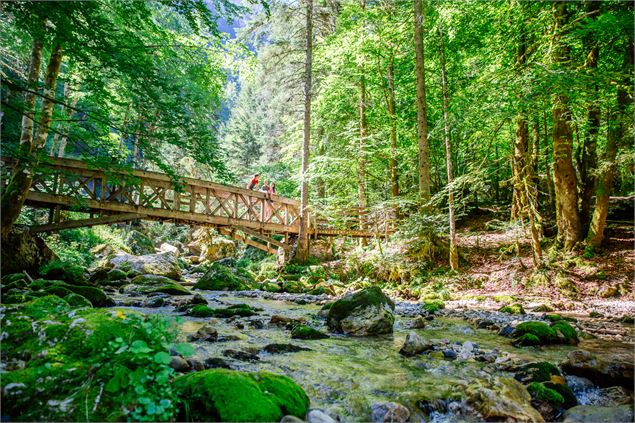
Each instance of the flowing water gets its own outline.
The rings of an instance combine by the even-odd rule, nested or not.
[[[344,420],[370,420],[371,405],[379,402],[394,401],[403,404],[412,411],[417,410],[417,402],[425,398],[446,397],[457,391],[457,385],[465,385],[476,379],[481,379],[493,374],[513,375],[496,370],[494,366],[472,360],[447,360],[425,356],[403,357],[399,352],[407,333],[413,330],[425,339],[445,339],[451,342],[470,342],[478,344],[480,350],[497,350],[499,356],[510,355],[528,361],[548,361],[556,364],[564,361],[568,352],[577,349],[584,349],[604,355],[613,354],[633,358],[633,346],[596,339],[584,340],[577,346],[554,346],[538,348],[516,348],[510,345],[510,340],[485,329],[475,329],[462,319],[449,317],[439,317],[427,323],[425,329],[410,329],[411,318],[396,316],[393,335],[360,338],[337,335],[321,340],[291,340],[289,330],[269,323],[272,314],[293,318],[306,318],[309,324],[326,332],[325,321],[319,315],[320,306],[313,304],[300,305],[292,302],[239,296],[235,293],[200,291],[212,308],[242,303],[262,309],[257,316],[237,320],[182,317],[179,324],[184,337],[197,331],[202,325],[211,322],[221,336],[238,336],[236,340],[217,342],[192,342],[196,349],[196,357],[202,361],[211,357],[224,358],[233,369],[248,371],[268,371],[289,376],[304,388],[311,400],[311,408],[322,408],[332,415],[338,415]],[[260,350],[271,343],[293,344],[311,349],[292,353],[270,354]],[[229,349],[258,353],[259,361],[241,361],[223,356],[223,351]],[[131,308],[146,313],[177,314],[172,307],[152,308]],[[254,327],[248,323],[257,320],[263,323],[262,329]],[[240,321],[244,328],[235,327]]]

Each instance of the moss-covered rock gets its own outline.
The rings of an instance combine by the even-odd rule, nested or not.
[[[559,343],[577,344],[579,341],[576,330],[567,322],[563,320],[556,322],[552,324],[551,328],[556,334]]]
[[[177,377],[174,381],[173,385],[181,401],[179,420],[184,421],[237,421],[266,422],[279,421],[284,415],[292,415],[303,419],[306,414],[309,406],[309,399],[303,390],[292,380],[287,377],[263,372],[259,373],[247,373],[222,369],[211,369]]]
[[[41,290],[48,294],[57,295],[61,297],[65,297],[70,293],[74,293],[84,297],[95,307],[106,307],[114,305],[114,303],[112,299],[106,295],[102,289],[93,286],[77,285],[72,285],[62,281],[37,279],[29,286],[32,290],[37,291]]]
[[[138,275],[131,280],[128,288],[130,291],[142,293],[164,293],[174,295],[191,295],[190,291],[177,282],[169,278],[162,276],[147,274],[142,275]]]
[[[282,284],[282,291],[284,292],[293,293],[298,293],[296,294],[307,292],[307,288],[301,281],[297,280],[285,280]]]
[[[281,292],[282,290],[281,286],[278,284],[276,280],[266,280],[262,282],[260,286],[260,290],[268,292],[275,292],[273,293]]]
[[[521,303],[517,303],[510,305],[506,305],[498,309],[500,310],[497,311],[509,314],[518,315],[522,315],[526,314],[526,313]]]
[[[561,405],[566,409],[576,406],[578,404],[578,400],[570,387],[566,383],[562,383],[544,382],[543,384],[546,388],[551,389],[555,391],[561,395],[565,402]]]
[[[211,308],[206,305],[200,304],[196,305],[190,309],[187,313],[189,316],[196,317],[209,317],[213,316],[215,310]]]
[[[362,336],[392,333],[393,329],[394,319],[393,311],[395,306],[393,301],[383,293],[379,287],[373,286],[347,295],[333,303],[328,312],[327,321],[330,330],[356,336]]]
[[[249,289],[249,287],[244,279],[235,274],[231,269],[219,263],[214,263],[210,268],[198,281],[193,287],[197,289],[209,290],[232,291]]]
[[[536,336],[530,333],[525,333],[512,342],[512,345],[517,346],[532,346],[541,345],[542,343],[540,339]]]
[[[91,302],[87,299],[81,295],[74,293],[70,293],[62,298],[73,308],[91,308],[92,306]]]
[[[111,270],[107,273],[107,278],[109,282],[124,280],[128,277],[128,272],[116,268]]]
[[[433,314],[446,307],[443,301],[438,299],[432,299],[430,300],[424,300],[422,307],[425,311],[431,314]]]
[[[548,362],[537,362],[535,363],[531,363],[521,366],[515,374],[515,379],[525,384],[533,382],[550,382],[553,375],[560,376],[561,374],[557,367]]]
[[[545,401],[551,404],[559,407],[564,405],[564,399],[561,394],[554,390],[546,387],[544,384],[537,382],[531,382],[527,387],[528,392],[532,395],[532,399],[540,401]]]
[[[546,344],[554,342],[557,340],[557,336],[554,330],[546,324],[542,322],[528,321],[530,322],[524,322],[515,327],[514,334],[517,338],[526,334],[530,334],[538,338],[541,344]]]
[[[73,285],[86,285],[87,278],[85,269],[82,267],[72,263],[64,262],[59,260],[55,260],[46,264],[40,269],[40,273],[44,279],[55,280],[61,280]]]
[[[257,309],[253,308],[248,305],[244,304],[235,304],[225,308],[213,309],[213,316],[218,317],[226,318],[234,316],[249,317],[257,314]]]
[[[292,339],[302,339],[309,340],[322,339],[329,338],[329,336],[309,326],[305,325],[297,325],[292,329],[291,336]]]

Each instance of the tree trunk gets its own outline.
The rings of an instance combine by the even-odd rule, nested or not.
[[[581,234],[581,228],[578,211],[577,181],[572,161],[572,148],[571,113],[568,107],[569,98],[561,89],[554,95],[553,116],[554,174],[554,183],[556,199],[556,216],[558,232],[557,238],[559,243],[562,243],[565,251],[571,251],[580,238]],[[567,23],[566,2],[560,1],[554,4],[555,22],[555,29],[553,39],[553,55],[554,63],[562,65],[568,64],[570,59],[569,48],[560,41],[560,33]]]
[[[417,79],[416,88],[417,110],[418,163],[419,194],[423,201],[429,201],[431,192],[430,185],[430,165],[428,136],[427,119],[427,106],[425,76],[425,61],[423,35],[425,22],[422,7],[422,0],[414,0],[415,38],[416,62],[416,75]]]
[[[312,48],[313,26],[312,20],[313,8],[312,0],[306,0],[306,56],[305,60],[304,113],[304,133],[302,151],[301,189],[300,220],[300,226],[298,243],[295,260],[300,263],[304,263],[308,262],[309,256],[309,203],[308,174],[311,130],[311,108],[312,86]]]
[[[453,175],[452,171],[451,148],[448,121],[448,96],[446,70],[444,43],[444,36],[443,29],[440,25],[439,29],[440,45],[440,57],[443,104],[444,138],[446,161],[448,185],[448,204],[449,210],[450,240],[450,252],[449,259],[450,265],[453,270],[457,270],[459,266],[458,257],[458,252],[454,211],[454,195],[452,187]]]
[[[1,208],[2,236],[6,237],[22,209],[32,183],[33,173],[37,167],[37,161],[38,150],[43,147],[47,137],[54,103],[51,99],[55,96],[56,81],[61,66],[62,56],[61,44],[56,43],[50,57],[45,77],[45,83],[44,92],[45,98],[42,103],[42,108],[35,137],[32,136],[35,104],[35,94],[29,92],[25,96],[25,114],[23,118],[23,124],[20,141],[20,155],[9,182],[3,193]],[[30,91],[36,91],[39,77],[39,70],[41,63],[42,42],[36,39],[33,44],[28,81]]]
[[[626,113],[626,109],[631,101],[627,89],[632,88],[633,82],[628,78],[617,88],[617,108],[609,117],[607,143],[601,167],[602,172],[597,179],[595,190],[596,200],[593,214],[586,239],[586,244],[595,248],[599,247],[604,239],[604,232],[608,211],[609,196],[613,184],[616,168],[616,158],[619,144],[626,143],[626,126],[632,117]],[[631,73],[633,68],[633,43],[632,38],[627,46],[628,50],[626,60],[626,72]]]
[[[395,97],[394,72],[394,67],[393,56],[391,55],[387,70],[388,90],[388,111],[390,122],[390,161],[389,165],[390,169],[391,191],[392,198],[399,196],[399,186],[397,164],[397,130],[396,126]]]
[[[547,201],[545,207],[545,215],[551,217],[553,216],[553,211],[555,202],[554,198],[554,194],[552,172],[552,167],[549,162],[549,144],[548,134],[547,115],[545,111],[543,114],[544,136],[545,147],[544,150],[545,179],[547,187]]]
[[[588,135],[584,143],[582,154],[581,178],[580,203],[580,218],[583,234],[589,226],[591,203],[595,181],[595,173],[597,166],[597,156],[596,149],[600,123],[600,116],[601,112],[597,100],[599,89],[598,85],[594,83],[594,87],[589,87],[590,96],[594,99],[588,106],[588,122],[589,128]],[[594,41],[594,33],[592,32],[585,37],[584,42],[585,47],[588,52],[585,65],[586,69],[591,73],[595,73],[597,69],[599,50],[597,45]],[[592,1],[587,3],[588,9],[588,13],[591,19],[595,20],[599,14],[599,2]]]
[[[358,206],[360,213],[360,229],[364,229],[365,226],[362,220],[362,212],[367,208],[366,185],[366,159],[365,155],[366,127],[366,87],[365,72],[363,64],[360,68],[360,79],[359,86],[360,90],[359,105],[359,134],[358,157],[357,182],[358,182]],[[360,245],[365,246],[367,242],[366,238],[360,238]],[[365,0],[360,1],[362,9],[365,9]]]

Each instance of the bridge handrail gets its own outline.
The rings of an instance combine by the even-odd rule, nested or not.
[[[265,199],[270,198],[267,194],[259,191],[203,180],[187,177],[178,177],[183,183],[203,188],[208,188],[247,195],[258,198]],[[70,169],[75,170],[79,169],[91,172],[106,174],[104,170],[91,167],[81,160],[65,158],[47,158],[46,162],[42,162],[40,166],[44,168]],[[168,175],[158,172],[136,169],[127,170],[114,170],[109,170],[108,173],[124,175],[128,177],[132,176],[171,183],[175,182]],[[270,197],[280,203],[299,207],[301,202],[275,194]],[[3,155],[0,159],[7,168],[11,168],[15,160]]]

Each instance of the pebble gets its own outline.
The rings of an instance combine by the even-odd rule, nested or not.
[[[307,423],[336,423],[336,421],[325,412],[319,409],[311,409],[307,414]]]

